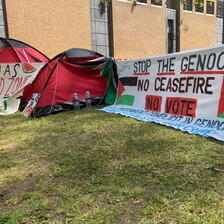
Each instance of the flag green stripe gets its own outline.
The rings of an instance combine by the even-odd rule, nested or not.
[[[122,95],[122,97],[121,95],[116,103],[118,106],[119,104],[132,106],[134,103],[135,96],[131,95]]]
[[[217,117],[224,118],[224,112],[222,112],[222,113],[218,115],[219,116]]]

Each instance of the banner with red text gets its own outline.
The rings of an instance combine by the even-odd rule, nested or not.
[[[10,114],[16,112],[18,109],[20,102],[20,96],[22,95],[24,87],[33,81],[36,77],[39,71],[44,65],[44,63],[7,63],[9,64],[3,63],[5,64],[0,64],[0,115]]]
[[[109,107],[104,108],[101,110],[108,112],[121,114],[145,121],[151,121],[173,127],[190,133],[199,134],[208,137],[213,137],[219,140],[224,140],[224,46],[220,46],[179,53],[170,54],[162,56],[126,61],[116,61],[119,80],[117,99],[114,105]]]

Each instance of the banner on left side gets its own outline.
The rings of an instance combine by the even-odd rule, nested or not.
[[[46,63],[4,63],[0,64],[0,115],[5,115],[14,113],[18,110],[20,103],[20,96],[22,96],[24,88],[29,84],[33,82],[37,75],[39,71],[45,64]]]

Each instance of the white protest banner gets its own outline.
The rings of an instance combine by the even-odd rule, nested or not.
[[[121,114],[145,121],[151,121],[173,127],[190,133],[199,134],[208,137],[213,137],[219,140],[224,140],[224,46],[213,47],[180,53],[170,54],[162,56],[126,61],[116,61],[119,80],[119,85],[117,99],[114,105],[109,107],[104,108],[101,110],[108,112]]]
[[[5,64],[0,64],[0,115],[10,114],[16,112],[18,109],[20,102],[20,101],[19,97],[22,95],[24,87],[31,83],[36,77],[39,71],[44,65],[46,63],[3,63]]]

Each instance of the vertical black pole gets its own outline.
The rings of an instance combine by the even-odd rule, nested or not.
[[[217,1],[217,4],[220,4],[218,3],[222,4],[221,11],[222,9],[222,22],[223,20],[222,27],[222,44],[224,44],[224,4],[223,0],[219,1]]]
[[[180,50],[180,15],[181,5],[180,7],[181,3],[181,0],[177,0],[179,1],[175,1],[176,18],[176,52],[179,52]]]
[[[110,1],[110,2],[107,9],[108,9],[108,22],[109,38],[109,55],[110,57],[114,57],[114,44],[113,29],[113,10],[112,1]]]
[[[6,9],[5,0],[2,0],[2,5],[3,15],[3,19],[5,27],[5,37],[8,38],[9,37],[8,26],[7,16]]]

